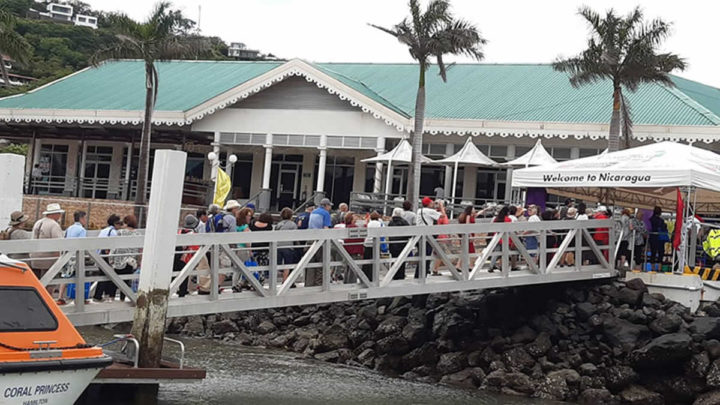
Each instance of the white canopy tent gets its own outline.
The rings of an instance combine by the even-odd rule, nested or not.
[[[670,142],[662,142],[614,152],[552,164],[516,170],[512,182],[512,187],[544,187],[548,188],[587,187],[657,188],[668,187],[693,187],[720,192],[720,155],[707,150],[687,145]]]
[[[673,192],[666,188],[683,187],[687,194],[686,200],[696,206],[698,196],[715,201],[719,200],[716,192],[720,192],[720,155],[710,151],[688,145],[669,142],[662,142],[610,153],[548,165],[517,170],[512,180],[512,187],[542,187],[554,189],[591,190],[606,189],[613,192],[627,194],[623,198],[630,201],[638,196],[656,195],[671,198]],[[683,238],[679,266],[680,272],[684,267],[687,251],[686,238]],[[691,213],[689,204],[685,204],[685,221],[682,228],[686,231]],[[706,191],[698,193],[697,188]]]
[[[452,201],[454,203],[456,196],[456,192],[458,168],[459,165],[482,167],[497,167],[498,163],[494,161],[481,152],[474,144],[471,138],[468,138],[461,150],[451,156],[433,162],[439,164],[452,165],[453,167]]]
[[[541,139],[538,139],[533,148],[521,156],[513,160],[506,162],[501,165],[508,168],[507,173],[507,183],[512,184],[512,180],[514,168],[525,168],[533,166],[540,166],[558,163],[544,147],[543,147]],[[513,187],[506,187],[506,193],[505,200],[512,200]],[[525,197],[517,197],[521,199]]]
[[[362,162],[371,163],[387,163],[387,172],[385,192],[386,194],[390,194],[390,184],[392,177],[392,167],[393,163],[406,164],[410,164],[412,161],[412,146],[406,139],[402,139],[395,148],[387,152],[374,157],[362,160]],[[430,164],[435,164],[435,161],[422,155],[421,160],[421,164],[425,165]]]
[[[524,167],[548,165],[558,163],[542,145],[541,139],[538,139],[536,143],[530,151],[515,159],[502,164],[502,166],[517,168]]]

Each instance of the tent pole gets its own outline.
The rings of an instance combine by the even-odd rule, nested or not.
[[[456,161],[454,165],[453,183],[452,188],[452,193],[451,208],[450,206],[451,212],[451,219],[454,219],[455,206],[456,192],[457,181],[458,167],[458,162]]]
[[[392,159],[388,159],[387,170],[385,193],[385,198],[386,202],[383,206],[383,215],[387,215],[387,211],[388,201],[390,201],[391,185],[391,181],[393,173],[392,163]]]

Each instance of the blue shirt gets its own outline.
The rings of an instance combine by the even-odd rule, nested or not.
[[[75,223],[66,229],[66,233],[65,237],[68,238],[82,238],[86,237],[87,232],[86,230],[81,223],[77,222],[75,222]]]
[[[315,229],[332,228],[332,221],[330,213],[326,209],[322,207],[317,207],[310,215],[309,220],[308,229]]]

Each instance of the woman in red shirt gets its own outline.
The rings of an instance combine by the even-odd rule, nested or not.
[[[508,223],[513,222],[509,216],[509,206],[503,206],[500,210],[497,215],[493,220],[492,223]],[[492,258],[489,272],[492,272],[497,269],[496,262],[500,262],[500,266],[502,267],[502,263],[501,256],[497,255]],[[502,252],[503,239],[501,238],[499,242],[493,251],[496,252]],[[495,236],[495,233],[492,233],[491,236]]]
[[[362,260],[364,253],[363,242],[364,244],[364,238],[347,238],[343,240],[344,248],[353,259],[358,260]],[[351,268],[347,266],[344,277],[344,284],[354,284],[357,280],[356,275]],[[345,228],[357,228],[355,215],[351,212],[347,212],[344,218],[345,224]]]

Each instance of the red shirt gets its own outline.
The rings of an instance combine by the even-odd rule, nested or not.
[[[598,228],[593,236],[594,240],[601,243],[603,245],[607,245],[609,242],[609,228]],[[609,219],[606,215],[601,213],[597,213],[593,218],[594,219],[602,220],[603,219]]]
[[[364,251],[363,242],[364,244],[364,238],[348,238],[344,240],[344,245],[345,249],[349,254],[354,255],[363,255]],[[346,228],[357,228],[358,226],[354,224],[346,225]]]

